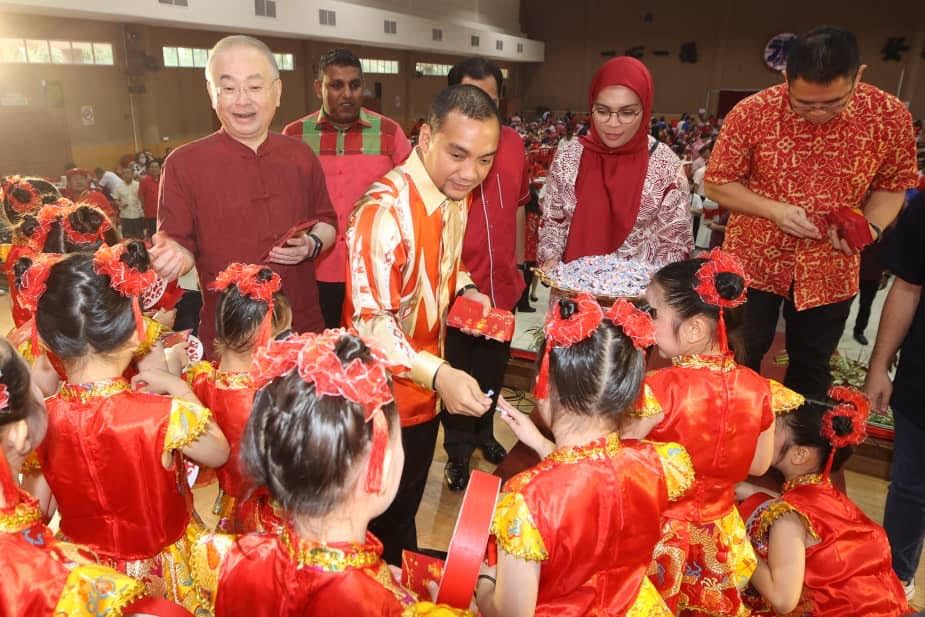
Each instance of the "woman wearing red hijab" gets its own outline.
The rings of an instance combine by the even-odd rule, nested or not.
[[[690,194],[678,157],[669,148],[648,135],[653,97],[652,77],[644,64],[631,57],[619,57],[606,62],[593,77],[589,94],[591,128],[585,137],[561,144],[552,163],[547,181],[539,239],[538,258],[544,269],[585,256],[615,253],[621,256],[656,264],[663,264],[685,258],[694,246],[689,212]]]

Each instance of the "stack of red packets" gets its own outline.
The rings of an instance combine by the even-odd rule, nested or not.
[[[859,251],[874,241],[868,221],[859,210],[845,207],[826,215],[826,222],[837,229],[839,237],[845,240],[852,250]]]
[[[483,316],[483,305],[478,301],[464,297],[459,297],[454,302],[447,316],[447,325],[450,327],[470,330],[491,339],[503,342],[510,341],[514,335],[515,325],[515,319],[512,312],[496,308],[492,308],[487,315]]]

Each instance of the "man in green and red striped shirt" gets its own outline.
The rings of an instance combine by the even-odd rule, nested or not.
[[[326,327],[341,326],[341,315],[345,292],[346,254],[344,235],[350,213],[354,205],[372,183],[403,162],[411,151],[411,145],[397,122],[363,107],[363,75],[360,60],[349,50],[337,48],[322,55],[319,64],[319,75],[314,84],[316,94],[323,104],[321,109],[287,125],[282,133],[300,139],[309,146],[320,159],[330,197],[338,217],[338,235],[333,249],[316,262],[319,297]]]

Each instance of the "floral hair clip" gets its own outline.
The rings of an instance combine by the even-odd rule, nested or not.
[[[630,302],[621,298],[616,301],[604,316],[615,324],[621,327],[623,331],[632,341],[634,346],[639,350],[643,350],[655,344],[654,326],[651,316],[638,308]]]
[[[715,247],[707,254],[705,263],[699,268],[695,276],[697,281],[694,288],[703,302],[713,306],[719,307],[719,314],[718,333],[721,351],[728,354],[729,349],[723,309],[736,307],[742,305],[747,299],[746,291],[750,283],[750,279],[741,262],[733,255]],[[716,278],[719,273],[729,273],[737,275],[743,279],[742,291],[735,298],[729,299],[722,298],[718,290]]]
[[[42,353],[38,335],[36,313],[39,301],[47,290],[47,281],[52,267],[63,259],[63,255],[50,253],[37,253],[27,258],[32,262],[22,275],[18,283],[20,304],[32,313],[30,340],[33,356],[36,357]]]
[[[548,380],[549,368],[549,355],[552,347],[568,347],[590,337],[598,327],[604,317],[603,310],[593,296],[584,292],[579,294],[572,300],[561,300],[549,310],[544,328],[544,332],[546,339],[546,346],[535,388],[535,396],[539,399],[547,399],[549,392]],[[562,302],[575,302],[576,310],[567,318],[562,316],[561,308]]]
[[[844,447],[860,445],[866,438],[866,425],[870,411],[870,402],[866,395],[858,390],[844,386],[833,386],[828,392],[829,397],[838,403],[823,414],[821,434],[833,446],[823,474],[827,476],[830,472],[835,451]],[[851,429],[847,434],[839,435],[834,426],[837,417],[847,418],[851,424]]]
[[[110,286],[124,297],[131,298],[132,309],[135,319],[139,340],[145,340],[145,327],[139,298],[143,291],[156,282],[156,274],[152,268],[142,272],[130,266],[122,258],[126,249],[126,245],[121,243],[113,246],[103,244],[95,253],[93,259],[94,270],[99,274],[110,277]]]
[[[10,396],[6,384],[0,384],[0,414],[9,413],[11,412],[9,405]],[[0,376],[2,376],[1,372]]]
[[[371,493],[381,490],[384,455],[388,439],[388,426],[381,408],[394,400],[390,384],[387,358],[384,353],[364,339],[370,351],[371,361],[363,361],[358,357],[344,364],[336,354],[336,345],[343,336],[356,333],[343,329],[329,329],[320,334],[305,334],[281,341],[273,341],[255,354],[251,372],[255,387],[261,388],[276,378],[295,370],[305,382],[314,384],[318,396],[338,396],[358,405],[364,410],[365,422],[373,422],[373,434],[369,465],[366,480],[366,490]]]
[[[31,183],[16,176],[14,176],[10,181],[8,185],[4,187],[4,194],[10,205],[13,210],[21,214],[29,213],[37,209],[41,206],[41,193]]]
[[[266,266],[252,264],[232,263],[218,275],[215,281],[209,286],[212,291],[224,292],[233,284],[240,293],[254,300],[265,302],[267,306],[267,311],[258,329],[256,344],[258,348],[265,346],[271,337],[272,321],[274,306],[273,297],[281,288],[281,277],[274,271],[271,278],[265,281],[259,280],[258,275]]]
[[[44,204],[34,215],[37,225],[33,230],[27,241],[28,246],[35,252],[41,252],[51,230],[52,225],[59,220],[62,214],[62,210],[60,206],[56,204]]]
[[[102,211],[95,207],[84,203],[79,203],[70,205],[61,215],[61,227],[68,239],[75,244],[92,244],[98,241],[104,241],[104,233],[112,229],[108,219]],[[101,225],[94,231],[88,232],[81,232],[74,229],[71,220],[71,215],[75,214],[81,208],[88,208],[98,211],[102,217]]]

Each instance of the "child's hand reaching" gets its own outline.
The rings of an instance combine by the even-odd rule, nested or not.
[[[527,414],[522,413],[505,400],[503,396],[499,396],[497,406],[501,417],[508,425],[520,441],[524,443],[536,452],[543,459],[555,450],[555,443],[545,438]]]
[[[156,394],[163,394],[198,402],[187,383],[179,377],[171,373],[165,368],[152,368],[141,370],[132,379],[132,385],[136,390]]]

